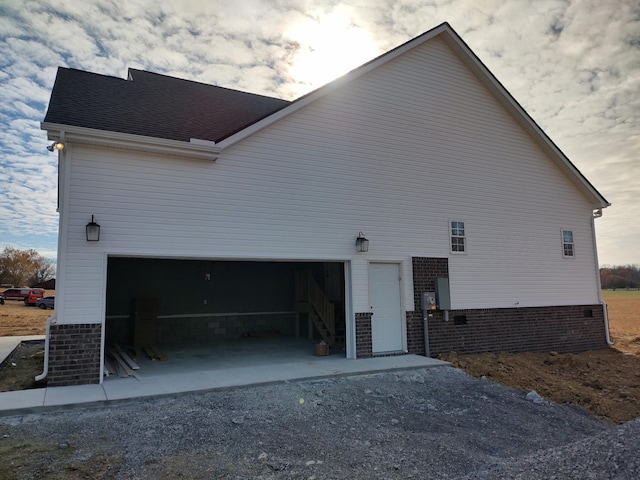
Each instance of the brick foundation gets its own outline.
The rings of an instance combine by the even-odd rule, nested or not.
[[[428,320],[429,356],[455,351],[459,353],[502,352],[538,352],[557,351],[563,353],[572,353],[607,347],[604,328],[603,305],[585,305],[483,309],[453,310],[449,312],[449,320],[445,321],[443,311],[434,311]],[[447,258],[413,258],[414,301],[416,308],[420,307],[420,296],[422,291],[434,291],[434,277],[449,277]],[[406,311],[408,352],[425,355],[423,314],[421,310]]]
[[[429,343],[431,356],[454,351],[459,353],[500,352],[541,352],[556,351],[562,353],[573,353],[607,347],[606,343],[602,305],[588,305],[468,310],[449,311],[449,320],[445,322],[441,311],[429,319]]]
[[[372,356],[372,329],[371,320],[372,316],[371,312],[367,312],[363,313],[355,313],[356,358],[368,358]]]
[[[59,325],[52,325],[50,329],[49,346],[49,363],[47,379],[47,386],[60,386],[90,384],[96,384],[100,382],[100,361],[102,328],[100,324],[63,324]]]

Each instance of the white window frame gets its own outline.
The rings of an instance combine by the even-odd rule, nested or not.
[[[575,258],[576,254],[574,230],[562,228],[561,231],[561,239],[562,257],[564,258],[571,259]],[[571,237],[571,241],[566,241],[565,237],[565,233],[569,233]],[[571,252],[570,254],[567,254],[567,247],[569,247]]]
[[[451,254],[456,255],[466,255],[468,251],[467,230],[465,221],[460,219],[452,220],[450,219],[448,223],[448,229],[449,249]],[[453,245],[453,239],[462,239],[463,251],[458,250],[454,250]],[[454,224],[462,224],[462,235],[454,235],[454,228]],[[455,228],[456,230],[461,227],[457,226]]]

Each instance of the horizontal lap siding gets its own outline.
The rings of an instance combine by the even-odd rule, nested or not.
[[[246,258],[336,258],[352,260],[354,312],[368,311],[367,260],[392,260],[403,262],[404,309],[414,309],[411,257],[449,257],[448,219],[463,220],[468,233],[468,255],[450,257],[451,294],[454,308],[512,307],[515,302],[526,305],[594,303],[596,299],[595,269],[590,234],[591,209],[584,197],[442,42],[434,40],[341,88],[225,151],[214,163],[103,149],[76,148],[73,152],[69,257],[89,255],[88,267],[69,263],[68,282],[88,294],[92,289],[100,252],[174,256],[200,256]],[[578,253],[574,260],[561,259],[560,228],[573,229]],[[92,213],[103,227],[98,249],[84,241],[84,226]],[[353,241],[360,230],[371,240],[369,254],[356,256]]]
[[[323,255],[339,255],[351,254],[357,228],[345,223],[349,236],[342,231],[333,231],[326,227],[335,220],[335,211],[332,205],[317,203],[307,208],[302,204],[314,195],[309,191],[296,191],[281,182],[275,181],[270,185],[271,189],[283,189],[281,194],[273,194],[264,186],[269,179],[242,175],[230,175],[216,164],[197,165],[195,169],[184,168],[199,179],[190,185],[184,174],[169,173],[163,177],[151,178],[143,173],[132,174],[127,180],[126,187],[112,175],[126,168],[131,157],[125,158],[119,163],[112,157],[105,159],[97,172],[94,166],[95,156],[76,169],[79,181],[86,177],[85,187],[74,192],[77,213],[105,210],[95,217],[102,224],[101,244],[126,249],[190,251],[205,254],[218,253],[226,255],[287,255],[294,252],[303,253],[316,250],[308,242],[309,236],[316,235],[323,246]],[[138,157],[136,161],[147,166],[150,171],[162,171],[164,159]],[[76,230],[84,228],[84,218],[78,218]],[[176,188],[184,188],[184,193],[173,193]],[[118,189],[109,186],[119,182]],[[299,215],[291,210],[302,210]],[[167,160],[174,163],[182,160]]]
[[[568,303],[590,304],[597,301],[596,271],[591,238],[591,207],[575,187],[486,90],[453,58],[445,45],[433,43],[432,48],[419,49],[296,114],[234,150],[240,158],[259,153],[261,148],[270,149],[284,136],[293,144],[314,146],[303,152],[296,148],[278,149],[278,158],[307,165],[317,154],[322,160],[314,168],[338,165],[351,182],[352,206],[371,241],[371,248],[381,256],[393,254],[436,256],[448,256],[448,219],[463,219],[468,233],[468,255],[451,256],[452,299],[456,308],[561,305]],[[560,230],[564,227],[574,231],[577,255],[575,259],[562,259]],[[356,295],[367,297],[364,283]]]

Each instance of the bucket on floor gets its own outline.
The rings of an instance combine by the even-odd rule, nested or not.
[[[324,343],[314,344],[314,356],[328,356],[329,352],[329,348],[328,344]]]

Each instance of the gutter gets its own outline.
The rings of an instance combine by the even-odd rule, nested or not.
[[[87,145],[120,149],[131,151],[141,152],[212,161],[216,161],[223,149],[214,142],[193,138],[189,142],[125,133],[99,130],[95,129],[47,122],[41,122],[41,130],[47,130],[48,138],[59,140],[64,133],[66,142],[81,145]]]
[[[45,343],[44,360],[44,365],[42,374],[35,377],[35,381],[40,381],[46,378],[48,374],[49,349],[50,327],[53,321],[57,319],[57,314],[54,312],[46,321]]]
[[[606,302],[602,299],[602,291],[599,267],[595,229],[595,219],[602,217],[602,207],[593,211],[591,218],[591,227],[594,256],[595,271],[598,296],[599,303],[602,305],[605,334],[605,338],[607,345],[611,346],[614,344],[611,340],[609,331],[608,310]]]

